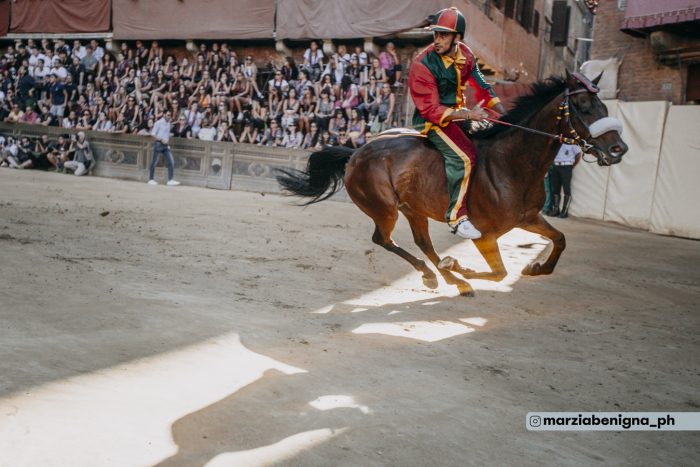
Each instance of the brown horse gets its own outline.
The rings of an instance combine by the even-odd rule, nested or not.
[[[281,170],[277,180],[288,193],[311,198],[306,204],[323,201],[342,188],[343,182],[352,201],[375,222],[374,242],[406,260],[421,273],[424,284],[431,288],[437,287],[437,276],[425,263],[394,243],[391,237],[400,210],[408,220],[416,243],[448,283],[456,285],[462,295],[473,295],[472,287],[453,272],[467,279],[501,280],[507,275],[496,240],[516,226],[552,240],[553,248],[546,261],[529,263],[521,273],[525,275],[551,274],[565,246],[565,236],[549,224],[540,213],[545,199],[543,180],[558,151],[559,143],[551,134],[569,137],[581,135],[581,144],[595,156],[599,165],[606,166],[619,163],[627,147],[616,130],[607,130],[604,122],[611,123],[607,110],[596,94],[599,77],[592,82],[577,74],[569,75],[565,78],[553,77],[532,85],[532,94],[521,97],[502,121],[528,127],[551,135],[533,134],[516,128],[500,125],[471,133],[479,154],[478,164],[473,171],[467,200],[470,219],[483,235],[473,242],[490,267],[490,272],[477,272],[461,267],[453,258],[440,259],[433,247],[428,228],[428,217],[442,223],[449,202],[442,156],[426,138],[416,136],[380,137],[355,151],[344,147],[327,148],[311,154],[306,171]]]

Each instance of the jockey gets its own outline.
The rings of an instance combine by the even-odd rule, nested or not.
[[[468,120],[479,121],[489,116],[482,107],[483,103],[500,113],[506,113],[504,108],[482,75],[471,50],[462,42],[466,29],[466,20],[458,9],[452,7],[441,10],[432,16],[430,28],[433,32],[433,42],[415,58],[410,69],[408,84],[416,109],[413,119],[414,128],[426,135],[444,157],[450,203],[445,218],[453,233],[468,239],[479,239],[481,234],[468,219],[466,205],[470,174],[476,162],[476,148],[462,130],[456,120]],[[474,88],[478,104],[470,110],[464,107],[464,92],[468,83]]]

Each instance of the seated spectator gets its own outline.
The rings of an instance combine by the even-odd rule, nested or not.
[[[396,51],[395,46],[392,42],[388,42],[384,51],[380,53],[379,60],[389,80],[393,82],[395,87],[401,86],[401,79],[402,67]]]
[[[48,159],[48,155],[51,144],[50,140],[48,135],[44,134],[39,140],[33,143],[32,160],[32,168],[38,169],[45,170],[51,167],[51,164]]]
[[[19,121],[21,123],[32,124],[36,124],[39,120],[39,116],[33,109],[31,105],[27,105],[23,114]]]
[[[373,122],[371,129],[372,133],[379,133],[387,129],[392,128],[392,123],[394,115],[395,105],[395,96],[392,92],[389,83],[384,83],[377,100],[378,102],[378,110],[376,119]]]
[[[348,123],[348,135],[351,140],[352,147],[356,148],[365,144],[365,140],[366,124],[365,120],[360,117],[358,110],[353,108],[350,112],[351,117]]]
[[[239,139],[239,142],[242,143],[256,144],[260,142],[259,131],[255,123],[251,120],[246,123]]]
[[[299,114],[300,103],[297,97],[296,90],[294,87],[289,89],[288,97],[284,101],[282,107],[282,115],[281,124],[283,129],[285,129],[292,123],[296,124]]]
[[[370,80],[373,76],[376,79],[377,83],[383,83],[388,81],[389,79],[384,68],[383,69],[378,58],[372,58],[372,64],[369,70],[369,76]]]
[[[314,122],[311,122],[309,132],[307,132],[304,138],[302,146],[303,149],[310,149],[315,150],[320,149],[321,138],[321,132],[318,123]]]
[[[339,108],[335,110],[334,117],[329,121],[328,131],[332,137],[333,136],[338,137],[341,128],[346,128],[346,121],[344,115],[343,109]]]
[[[55,143],[51,143],[48,148],[48,153],[47,158],[50,164],[54,166],[58,172],[63,171],[63,164],[72,157],[72,153],[74,149],[68,135],[59,135],[58,139]]]
[[[9,155],[7,157],[7,161],[10,167],[18,169],[29,169],[33,167],[33,150],[34,148],[27,136],[21,136],[19,145],[17,145],[15,154]]]
[[[78,118],[75,111],[70,111],[67,117],[63,118],[61,126],[64,128],[75,128],[78,122]]]
[[[0,137],[0,139],[2,142],[2,147],[0,150],[0,167],[5,167],[18,168],[17,158],[18,148],[14,138],[10,137],[6,139],[4,137]]]
[[[275,119],[270,119],[268,130],[265,130],[264,134],[261,141],[257,144],[267,146],[276,146],[279,140],[280,144],[284,136],[284,132],[280,127],[278,121]]]
[[[192,131],[191,127],[187,123],[187,118],[183,112],[178,118],[176,122],[172,127],[172,133],[174,137],[181,138],[185,138],[189,139],[192,138]]]
[[[203,118],[201,125],[202,125],[197,134],[197,138],[204,141],[213,141],[218,131],[213,127],[208,118]]]
[[[83,131],[77,133],[77,138],[71,143],[74,150],[72,160],[68,160],[63,164],[66,171],[72,171],[77,176],[81,176],[86,174],[91,175],[95,166],[95,160],[90,146]]]
[[[106,132],[112,130],[113,126],[111,121],[107,119],[107,114],[103,111],[98,113],[98,117],[92,127],[92,131],[101,131]]]
[[[301,148],[303,141],[303,136],[301,132],[297,130],[297,125],[296,121],[292,121],[288,126],[285,132],[282,142],[282,146],[286,148]]]
[[[358,106],[359,104],[359,94],[358,87],[352,81],[350,76],[346,75],[342,79],[340,89],[341,94],[340,99],[340,106],[349,114],[350,110]]]

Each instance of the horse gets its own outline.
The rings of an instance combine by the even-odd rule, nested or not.
[[[550,240],[553,247],[545,261],[534,260],[521,271],[524,276],[551,274],[566,246],[565,235],[548,223],[540,212],[545,201],[544,178],[555,157],[561,142],[577,143],[595,157],[599,167],[620,163],[628,148],[620,136],[623,127],[616,119],[608,117],[608,111],[597,95],[600,76],[591,81],[582,75],[566,71],[566,77],[553,76],[533,84],[530,93],[517,99],[513,108],[499,119],[501,123],[475,131],[469,135],[477,147],[478,161],[473,171],[467,198],[469,218],[483,236],[473,242],[491,270],[478,272],[461,266],[451,257],[440,258],[434,249],[429,233],[428,219],[445,222],[444,215],[449,203],[443,157],[424,136],[378,137],[356,150],[341,146],[325,148],[311,154],[305,170],[278,169],[277,179],[284,193],[310,199],[302,204],[307,205],[327,199],[344,186],[350,198],[376,224],[372,241],[407,261],[421,274],[424,285],[432,290],[438,286],[437,277],[430,267],[395,243],[391,237],[400,211],[409,222],[415,242],[448,284],[456,285],[462,296],[474,296],[473,290],[467,281],[473,279],[500,281],[507,275],[496,239],[516,227],[544,236]]]

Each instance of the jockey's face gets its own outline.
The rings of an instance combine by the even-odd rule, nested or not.
[[[440,55],[444,55],[450,53],[453,49],[454,44],[456,36],[456,33],[451,32],[439,31],[434,31],[433,34],[434,39],[433,40],[434,48],[435,52]]]

